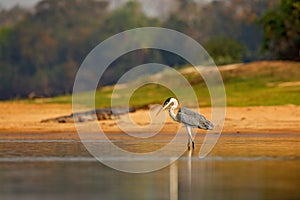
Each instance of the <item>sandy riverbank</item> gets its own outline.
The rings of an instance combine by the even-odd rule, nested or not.
[[[15,103],[1,103],[0,104],[1,115],[0,113],[0,137],[5,138],[14,137],[14,135],[24,134],[45,133],[55,133],[59,139],[59,133],[63,133],[64,137],[68,134],[69,137],[76,137],[76,130],[73,123],[41,123],[42,119],[52,118],[72,113],[72,109],[71,105],[57,104],[37,104]],[[225,124],[223,128],[223,133],[300,133],[300,106],[290,105],[284,105],[286,106],[248,107],[228,107]],[[149,121],[148,110],[139,110],[136,112],[131,114],[131,117],[137,125],[146,125]],[[108,120],[104,121],[100,121],[100,125],[105,133],[121,132],[114,120]],[[178,124],[172,121],[168,118],[166,124],[162,130],[162,132],[173,132],[177,130]],[[202,113],[209,118],[210,108],[201,108],[201,113]],[[198,133],[206,133],[202,130],[199,130]]]

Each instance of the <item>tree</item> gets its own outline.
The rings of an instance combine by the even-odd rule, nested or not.
[[[104,21],[104,26],[100,28],[106,28],[101,30],[101,31],[107,33],[107,36],[111,36],[112,34],[116,34],[126,30],[135,28],[151,26],[156,26],[160,25],[158,19],[146,16],[141,7],[140,3],[137,1],[128,1],[124,6],[113,11]]]
[[[235,63],[242,62],[242,56],[246,53],[244,53],[246,49],[245,46],[232,39],[222,36],[216,36],[218,37],[213,37],[206,42],[204,46],[210,55],[214,60],[214,61],[217,65],[221,65]]]
[[[270,57],[275,59],[279,59],[296,60],[300,61],[300,0],[281,0],[279,6],[273,9],[268,10],[260,19],[259,22],[263,27],[264,31],[264,39],[262,44],[262,48],[265,53]]]
[[[183,0],[171,1],[176,8],[170,15],[165,13],[163,18],[155,18],[147,16],[137,0],[128,1],[121,7],[114,9],[109,9],[108,0],[101,1],[91,0],[41,0],[33,10],[28,11],[17,8],[8,11],[0,10],[0,99],[19,97],[24,97],[33,92],[39,96],[51,96],[71,92],[75,75],[84,58],[95,46],[109,37],[122,31],[134,28],[150,26],[161,26],[177,30],[186,34],[205,46],[215,60],[219,64],[253,60],[257,59],[257,47],[259,47],[262,36],[262,30],[257,29],[256,19],[266,10],[270,3],[278,0],[241,0],[213,1],[209,3],[200,3],[194,0]],[[166,51],[153,49],[140,49],[121,56],[112,63],[102,76],[101,85],[114,84],[120,76],[133,67],[144,63],[155,62],[173,66],[187,65],[187,61],[179,56]],[[287,5],[286,9],[295,17],[284,16],[290,24],[287,28],[287,35],[299,36],[299,24],[298,5],[296,1],[286,1],[281,2],[293,2],[291,11]],[[250,57],[246,54],[241,44],[245,44],[250,53]],[[295,40],[290,40],[287,44],[300,44]],[[160,7],[166,7],[167,3]],[[177,42],[175,41],[163,41],[167,42]],[[294,47],[290,49],[298,49]]]
[[[97,37],[104,39],[113,35],[129,29],[144,27],[153,27],[161,25],[158,19],[146,16],[141,7],[140,3],[136,1],[128,1],[124,6],[117,9],[111,12],[105,19],[103,24],[96,33]],[[126,54],[121,56],[112,63],[104,73],[100,81],[100,85],[114,84],[125,72],[134,67],[145,63],[158,61],[158,63],[161,59],[160,55],[155,51],[148,49],[140,49]]]
[[[0,27],[0,99],[19,97],[25,97],[32,92],[40,96],[51,96],[71,92],[76,72],[85,56],[99,42],[92,39],[92,35],[101,25],[108,12],[108,3],[103,1],[86,0],[82,1],[58,0],[43,0],[38,3],[32,12],[26,12],[21,19],[10,22],[8,27]]]

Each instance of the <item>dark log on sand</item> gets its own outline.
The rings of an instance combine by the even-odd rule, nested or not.
[[[72,122],[82,122],[100,120],[109,120],[117,118],[121,115],[124,114],[131,112],[135,112],[135,108],[132,107],[128,108],[119,108],[115,107],[117,108],[105,108],[87,111],[83,112],[73,113],[69,115],[64,116],[60,116],[55,118],[46,119],[41,121],[42,123],[51,122],[65,123]]]

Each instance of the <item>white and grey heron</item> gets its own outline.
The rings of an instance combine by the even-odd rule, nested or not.
[[[185,125],[188,133],[189,138],[188,139],[188,149],[190,149],[190,141],[192,141],[192,146],[194,150],[194,140],[192,136],[191,129],[191,127],[194,127],[206,130],[210,130],[214,129],[214,125],[202,115],[187,108],[183,107],[179,108],[179,109],[176,115],[175,116],[174,110],[178,107],[178,103],[177,99],[171,97],[167,99],[166,100],[163,105],[157,113],[157,114],[166,109],[169,107],[169,114],[172,119]]]

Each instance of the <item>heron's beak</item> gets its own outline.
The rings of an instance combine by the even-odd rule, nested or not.
[[[167,106],[162,106],[156,114],[156,116],[162,111],[166,109]]]

